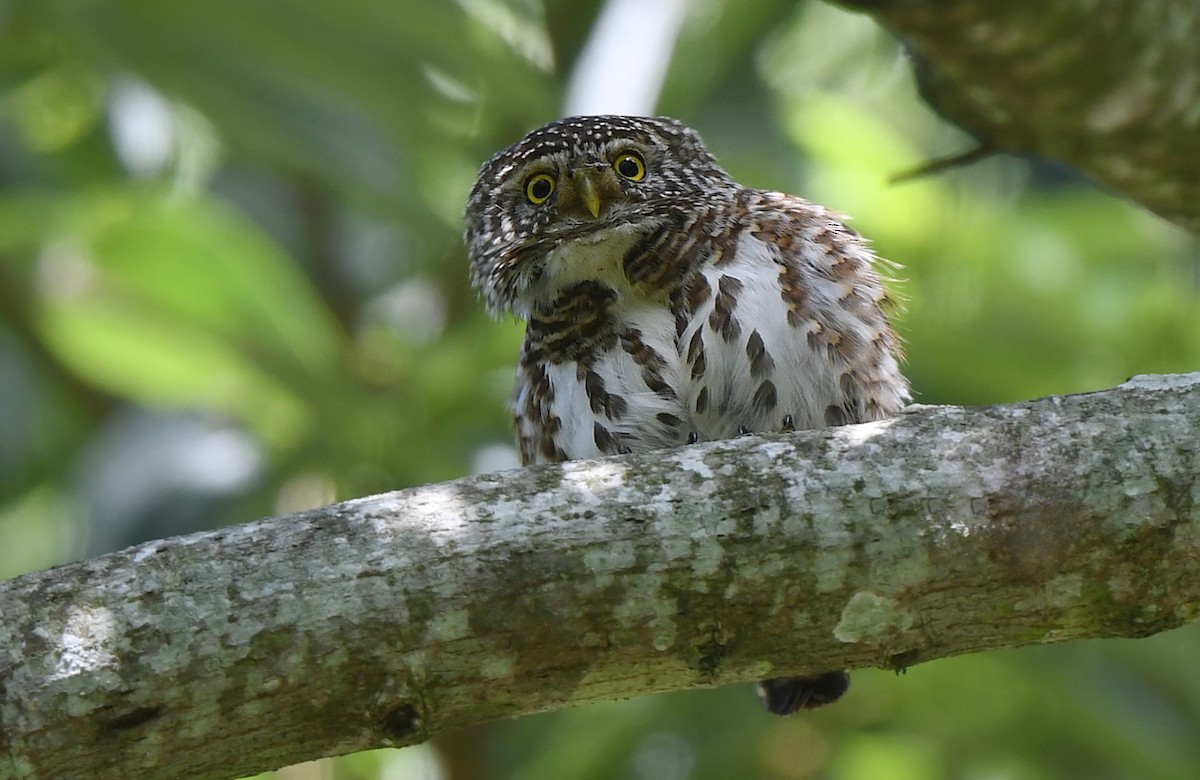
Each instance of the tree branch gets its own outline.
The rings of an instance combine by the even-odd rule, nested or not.
[[[435,733],[491,719],[617,697],[843,667],[899,667],[959,653],[1089,637],[1147,635],[1197,619],[1200,607],[1200,374],[1138,378],[1111,391],[986,408],[924,407],[880,423],[704,444],[675,450],[482,476],[369,498],[213,532],[166,540],[0,583],[1,778],[233,778],[322,755],[419,742]]]
[[[870,14],[898,35],[914,52],[922,94],[934,109],[978,138],[990,150],[1042,155],[1062,162],[1193,233],[1200,233],[1200,46],[1200,7],[1192,0],[1112,0],[1102,4],[1083,0],[945,3],[934,0],[835,0],[838,5]]]

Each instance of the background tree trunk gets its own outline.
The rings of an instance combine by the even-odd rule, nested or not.
[[[840,0],[837,5],[868,13],[893,32],[915,53],[917,75],[924,96],[931,106],[994,151],[1042,155],[1068,165],[1191,232],[1200,234],[1200,45],[1200,6],[1190,0],[1111,0],[1099,3],[1082,0],[948,3],[931,0]]]
[[[1087,637],[1147,635],[1193,621],[1200,605],[1200,374],[1137,378],[1111,391],[985,408],[917,407],[893,420],[782,436],[749,437],[668,451],[499,473],[392,493],[212,532],[161,541],[0,583],[1,778],[233,778],[318,756],[419,742],[437,733],[479,722],[597,700],[843,667],[895,667],[954,654]]]

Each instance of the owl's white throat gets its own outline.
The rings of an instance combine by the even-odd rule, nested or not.
[[[580,238],[561,243],[546,254],[543,270],[538,280],[529,286],[525,295],[525,311],[535,309],[539,303],[545,304],[554,300],[563,289],[584,281],[598,281],[610,286],[621,298],[632,290],[624,272],[624,257],[647,230],[643,227],[626,224],[599,230]]]

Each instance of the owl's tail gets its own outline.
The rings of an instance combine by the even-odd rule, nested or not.
[[[774,678],[757,683],[758,692],[766,709],[773,714],[788,715],[802,709],[812,709],[834,702],[848,690],[850,678],[846,671],[836,671],[808,677]]]

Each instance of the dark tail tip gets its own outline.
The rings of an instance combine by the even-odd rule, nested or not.
[[[788,715],[802,709],[812,709],[834,702],[848,690],[850,679],[848,673],[844,671],[826,673],[812,677],[776,678],[758,683],[758,692],[767,711],[779,715]]]

